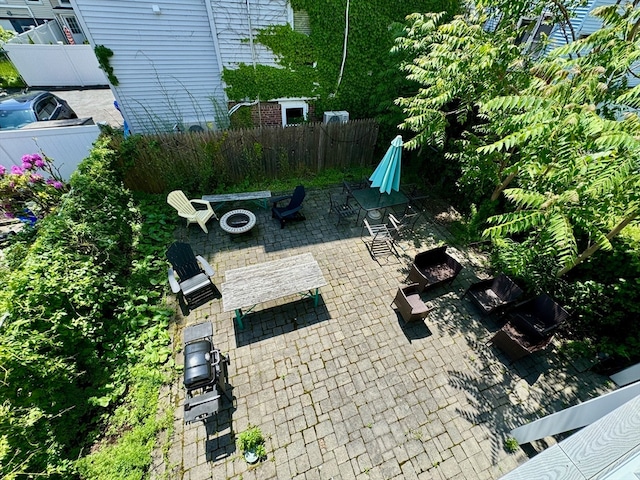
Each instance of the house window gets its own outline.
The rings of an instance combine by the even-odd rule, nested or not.
[[[286,120],[286,125],[303,123],[304,119],[304,113],[303,108],[297,107],[292,108],[287,108],[285,112]]]
[[[307,12],[303,10],[293,10],[293,19],[292,26],[293,30],[306,35],[310,35],[311,31],[310,27],[309,16]]]
[[[298,101],[283,101],[277,102],[281,105],[282,121],[283,126],[294,125],[300,124],[307,120],[308,114],[308,106],[306,102],[297,100]]]
[[[83,34],[83,32],[75,16],[65,16],[64,18],[69,28],[73,34],[77,34],[78,35]]]
[[[61,5],[64,4],[70,4],[70,0],[59,0],[59,2]]]
[[[530,50],[535,48],[540,43],[542,34],[549,35],[553,27],[553,26],[550,22],[550,18],[547,14],[540,18],[521,18],[518,23],[518,29],[522,31],[519,38],[516,41],[516,43],[524,44],[531,43]]]

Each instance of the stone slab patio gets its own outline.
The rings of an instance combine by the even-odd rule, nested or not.
[[[485,257],[473,250],[452,248],[448,251],[465,267],[452,285],[425,292],[422,298],[436,307],[425,322],[407,326],[390,305],[415,253],[451,240],[442,220],[444,214],[429,203],[412,237],[400,242],[400,256],[374,261],[361,238],[362,227],[349,218],[336,227],[337,217],[328,217],[328,190],[308,190],[303,209],[306,220],[288,224],[283,230],[265,209],[254,208],[258,224],[249,234],[232,237],[211,221],[208,235],[195,226],[188,229],[176,218],[175,240],[186,241],[216,269],[215,283],[220,288],[227,270],[310,252],[318,262],[329,285],[322,287],[320,305],[314,309],[312,300],[293,296],[260,305],[244,319],[245,329],[239,331],[231,312],[223,313],[221,300],[216,300],[184,316],[178,313],[173,329],[176,363],[182,363],[182,329],[188,324],[212,321],[215,345],[232,358],[229,373],[234,403],[224,401],[221,413],[208,423],[184,424],[182,378],[163,392],[162,403],[175,407],[174,429],[167,452],[156,451],[151,477],[192,480],[217,479],[497,479],[555,441],[551,437],[509,454],[503,446],[510,430],[528,421],[594,397],[614,388],[606,377],[578,369],[555,346],[511,364],[504,354],[486,343],[500,326],[494,319],[483,317],[462,294],[472,281],[487,277]],[[246,463],[235,445],[235,436],[251,425],[258,425],[267,438],[268,459],[252,466]],[[341,187],[330,190],[339,196]]]

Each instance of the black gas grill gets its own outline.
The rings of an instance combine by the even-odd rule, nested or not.
[[[229,396],[227,392],[227,382],[229,358],[225,356],[214,346],[212,336],[213,330],[210,321],[186,327],[184,331],[184,383],[186,390],[186,397],[184,405],[184,423],[189,423],[200,420],[205,421],[210,417],[219,412],[221,395]]]

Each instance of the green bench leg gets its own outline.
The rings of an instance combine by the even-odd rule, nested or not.
[[[239,329],[243,331],[244,327],[242,320],[244,316],[242,314],[242,310],[240,309],[236,309],[235,312],[236,321],[237,321]]]

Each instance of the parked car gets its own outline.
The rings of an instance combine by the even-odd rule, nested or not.
[[[43,91],[33,91],[28,93],[11,95],[0,97],[0,130],[6,130],[17,129],[29,124],[36,122],[55,120],[76,119],[76,114],[66,101],[49,92]]]

